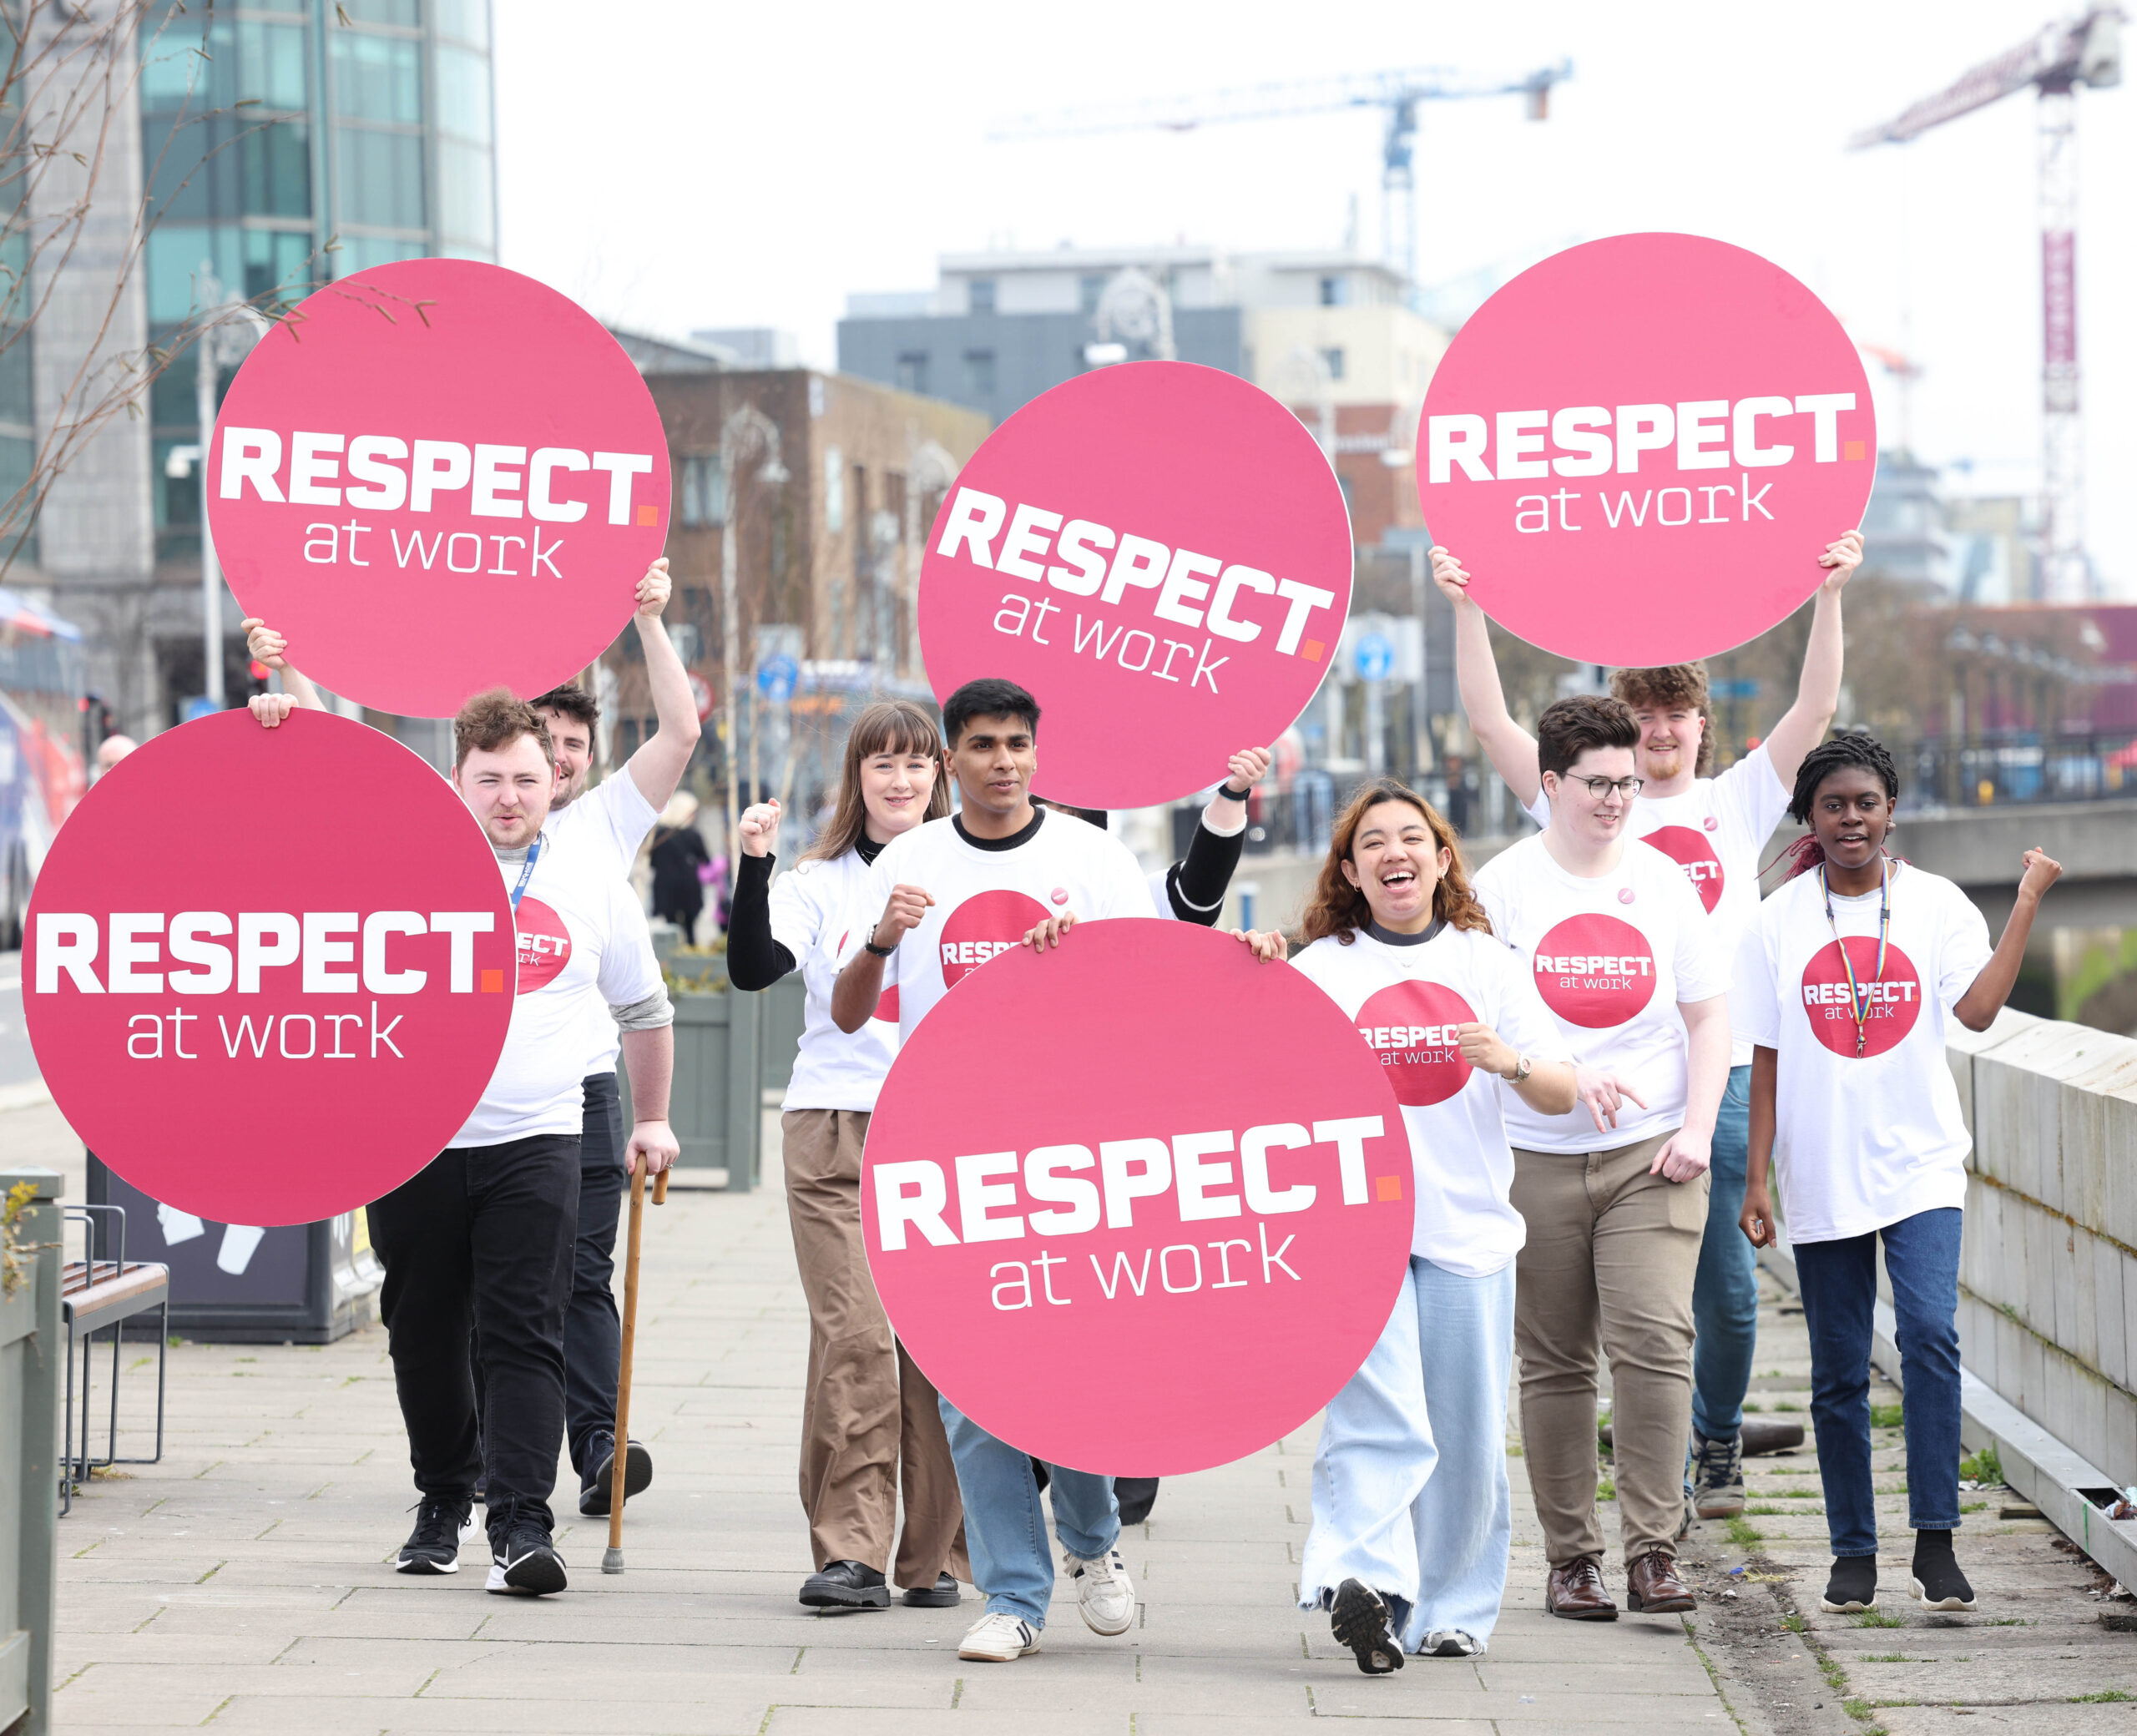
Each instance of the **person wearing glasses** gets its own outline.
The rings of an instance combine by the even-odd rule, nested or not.
[[[1642,780],[1634,770],[1640,725],[1624,701],[1589,694],[1556,701],[1538,719],[1537,761],[1551,825],[1493,857],[1475,882],[1493,933],[1529,968],[1563,1052],[1614,1082],[1599,1098],[1605,1128],[1579,1116],[1543,1115],[1513,1094],[1501,1106],[1515,1164],[1510,1199],[1528,1228],[1517,1262],[1515,1321],[1524,1460],[1548,1550],[1547,1610],[1568,1619],[1612,1620],[1618,1614],[1600,1571],[1604,1541],[1597,1511],[1599,1357],[1610,1360],[1617,1496],[1630,1610],[1660,1613],[1692,1609],[1693,1594],[1675,1571],[1684,1444],[1691,1408],[1692,1284],[1706,1220],[1711,1139],[1730,1067],[1728,971],[1715,951],[1700,897],[1669,855],[1627,835]]]
[[[1776,1234],[1768,1168],[1776,1162],[1811,1347],[1813,1417],[1833,1562],[1821,1607],[1832,1612],[1862,1612],[1876,1604],[1878,1537],[1872,1478],[1869,1368],[1880,1242],[1891,1281],[1903,1387],[1913,1597],[1932,1612],[1971,1612],[1976,1601],[1953,1547],[1959,1517],[1961,1372],[1956,1313],[1969,1136],[1945,1049],[1952,1022],[1986,1032],[2012,992],[2041,899],[2062,868],[2038,848],[2026,851],[2011,913],[1993,952],[1983,915],[1956,884],[1891,856],[1887,846],[1900,782],[1891,754],[1870,736],[1847,734],[1816,748],[1800,767],[1788,812],[1811,829],[1791,850],[1791,876],[1755,914],[1739,968],[1755,1040],[1750,1167],[1740,1224],[1750,1246],[1773,1245]]]
[[[1707,669],[1700,664],[1615,669],[1609,690],[1629,706],[1640,728],[1634,767],[1644,786],[1630,816],[1629,832],[1673,857],[1700,896],[1715,947],[1726,966],[1735,967],[1740,939],[1758,907],[1759,858],[1781,816],[1803,757],[1824,738],[1837,705],[1842,669],[1841,592],[1862,558],[1862,537],[1852,531],[1828,545],[1818,558],[1827,573],[1815,598],[1796,699],[1764,739],[1717,775],[1711,775],[1715,747]],[[1800,1441],[1800,1429],[1766,1421],[1765,1440],[1751,1440],[1742,1408],[1754,1363],[1758,1305],[1755,1255],[1735,1229],[1745,1187],[1751,1047],[1740,997],[1732,995],[1731,1071],[1714,1139],[1708,1226],[1692,1293],[1695,1335],[1693,1405],[1680,1537],[1695,1519],[1727,1518],[1744,1510],[1743,1453]],[[1461,694],[1473,727],[1497,770],[1538,826],[1549,824],[1533,739],[1509,714],[1493,658],[1485,618],[1467,594],[1469,575],[1445,548],[1432,550],[1434,576],[1454,607]]]

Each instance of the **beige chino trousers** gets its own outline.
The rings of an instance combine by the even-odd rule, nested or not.
[[[1654,1550],[1674,1558],[1684,1510],[1683,1472],[1691,1413],[1692,1289],[1707,1213],[1709,1177],[1677,1184],[1647,1171],[1670,1133],[1635,1144],[1579,1155],[1516,1150],[1512,1202],[1527,1223],[1527,1242],[1518,1258],[1515,1328],[1524,1460],[1551,1566],[1604,1555],[1604,1540],[1597,1510],[1599,1357],[1607,1354],[1612,1377],[1614,1469],[1623,1554],[1628,1563]]]
[[[860,1561],[902,1587],[932,1589],[942,1571],[970,1582],[957,1481],[933,1386],[896,1340],[869,1272],[862,1234],[858,1184],[868,1113],[816,1109],[787,1112],[781,1118],[786,1192],[797,1261],[811,1320],[800,1463],[800,1491],[817,1569],[839,1560]],[[906,1516],[893,1565],[892,1555],[902,1489]]]

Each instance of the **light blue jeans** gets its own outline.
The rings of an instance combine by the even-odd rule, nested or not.
[[[1464,1277],[1413,1255],[1390,1321],[1363,1365],[1328,1405],[1312,1472],[1312,1523],[1300,1570],[1301,1608],[1322,1608],[1343,1579],[1355,1577],[1389,1599],[1400,1643],[1414,1653],[1431,1631],[1458,1628],[1485,1643],[1498,1621],[1509,1566],[1512,1503],[1505,1459],[1506,1401],[1511,1373],[1516,1275],[1513,1264],[1486,1278]]]
[[[1708,1216],[1693,1289],[1694,1349],[1693,1429],[1705,1439],[1726,1441],[1738,1436],[1756,1350],[1758,1305],[1756,1252],[1738,1224],[1746,1181],[1750,1067],[1731,1068],[1713,1135]]]
[[[987,1597],[987,1612],[1013,1613],[1038,1630],[1045,1627],[1055,1577],[1039,1491],[1028,1455],[1008,1445],[960,1412],[946,1396],[937,1398],[956,1470],[964,1511],[964,1532],[976,1583]],[[1117,1542],[1119,1527],[1111,1477],[1050,1466],[1055,1533],[1063,1551],[1086,1560],[1099,1557]]]

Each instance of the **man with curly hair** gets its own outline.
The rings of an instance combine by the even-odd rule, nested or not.
[[[1862,558],[1862,537],[1853,530],[1829,545],[1819,558],[1829,574],[1817,593],[1796,699],[1761,743],[1716,776],[1708,674],[1703,664],[1616,669],[1610,678],[1611,694],[1630,708],[1640,728],[1634,762],[1643,787],[1630,809],[1628,833],[1675,860],[1701,898],[1718,956],[1733,963],[1740,936],[1758,906],[1759,855],[1786,810],[1792,782],[1806,754],[1824,739],[1837,707],[1842,667],[1841,593]],[[1696,1518],[1726,1518],[1744,1510],[1742,1414],[1756,1342],[1756,1255],[1735,1228],[1745,1185],[1751,1050],[1743,1010],[1732,992],[1731,1069],[1713,1142],[1709,1219],[1694,1284],[1694,1404],[1687,1458],[1685,1532]],[[1455,609],[1458,685],[1472,727],[1500,776],[1540,827],[1550,825],[1550,810],[1542,794],[1535,739],[1509,714],[1481,610],[1466,595],[1469,575],[1445,548],[1433,549],[1433,575]]]

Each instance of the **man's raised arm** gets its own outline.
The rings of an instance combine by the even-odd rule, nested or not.
[[[1508,708],[1491,647],[1487,618],[1466,592],[1471,577],[1447,550],[1437,546],[1430,551],[1434,579],[1452,607],[1456,631],[1456,662],[1458,690],[1470,726],[1493,768],[1525,810],[1534,800],[1541,790],[1537,739],[1515,721]]]
[[[324,711],[328,709],[315,686],[287,660],[285,637],[270,629],[260,618],[248,618],[240,623],[247,636],[248,652],[253,659],[282,676],[283,694],[255,695],[248,704],[255,717],[265,728],[276,728],[296,708]]]
[[[644,798],[654,810],[663,810],[675,793],[700,736],[701,727],[689,677],[661,618],[673,591],[666,558],[655,561],[638,583],[634,624],[641,638],[649,687],[658,722],[657,732],[640,746],[628,763],[628,770]]]
[[[1823,739],[1836,711],[1844,663],[1841,593],[1862,559],[1863,540],[1860,531],[1852,531],[1831,544],[1820,558],[1820,563],[1831,570],[1818,590],[1796,700],[1768,734],[1765,744],[1769,761],[1783,787],[1791,787],[1806,754]]]

